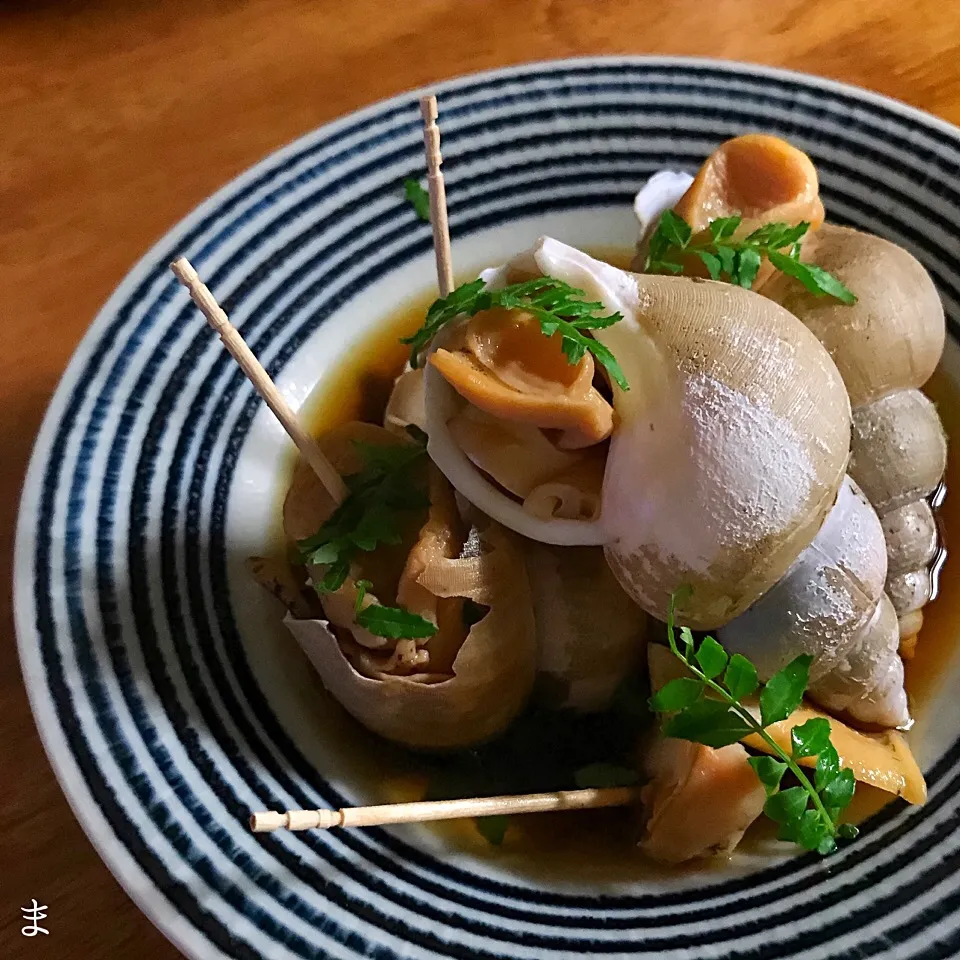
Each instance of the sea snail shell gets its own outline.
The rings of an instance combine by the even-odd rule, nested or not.
[[[770,676],[803,651],[814,655],[810,677],[809,695],[835,713],[847,712],[861,722],[893,726],[908,719],[902,662],[897,654],[899,642],[896,615],[884,588],[888,566],[884,538],[877,515],[855,483],[847,476],[835,504],[812,544],[803,551],[781,581],[742,615],[720,630],[717,636],[728,650],[748,655],[763,676]]]
[[[634,275],[607,265],[555,240],[544,238],[507,268],[562,279],[625,316],[622,321],[595,334],[618,358],[631,385],[629,393],[613,389],[618,423],[610,440],[599,517],[594,521],[538,519],[487,480],[457,445],[447,426],[465,403],[432,365],[426,366],[425,381],[429,454],[462,495],[491,517],[531,539],[562,545],[603,544],[608,562],[627,593],[650,614],[665,618],[670,595],[685,583],[693,588],[689,606],[680,611],[684,623],[706,630],[728,623],[776,583],[813,539],[834,502],[845,471],[849,441],[849,402],[838,371],[821,345],[792,315],[761,296],[729,285],[683,278]]]
[[[934,405],[918,390],[931,376],[942,354],[945,337],[944,311],[932,279],[919,262],[905,250],[883,239],[848,228],[824,224],[802,257],[830,271],[858,294],[858,303],[849,307],[812,297],[799,284],[782,275],[773,277],[761,291],[788,308],[817,336],[833,356],[848,388],[853,409],[851,472],[891,533],[888,543],[890,562],[888,592],[904,625],[903,636],[915,630],[916,619],[908,616],[923,607],[931,595],[928,566],[936,550],[934,518],[926,501],[944,475],[947,449],[945,435]],[[909,508],[907,517],[897,515]]]

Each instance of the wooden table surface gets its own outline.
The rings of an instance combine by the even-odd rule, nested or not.
[[[17,499],[33,438],[58,378],[95,312],[135,260],[164,232],[215,189],[278,146],[345,112],[397,92],[462,73],[536,59],[603,53],[674,53],[744,59],[826,75],[877,90],[960,123],[960,18],[949,15],[949,0],[507,0],[84,0],[0,0],[0,512],[0,579],[9,584]],[[46,762],[31,719],[17,664],[8,591],[0,601],[5,654],[0,660],[0,955],[10,958],[170,958],[178,955],[124,895],[74,821]],[[49,906],[48,937],[22,938],[19,907],[34,897]]]

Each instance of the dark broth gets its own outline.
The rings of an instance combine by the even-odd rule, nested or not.
[[[501,847],[491,847],[472,821],[452,821],[431,826],[445,844],[476,854],[493,856],[505,866],[522,866],[524,873],[581,882],[627,883],[643,875],[676,872],[641,861],[627,839],[633,831],[630,810],[515,817]],[[380,422],[393,380],[407,359],[409,349],[397,341],[419,328],[434,296],[427,296],[404,303],[346,357],[337,370],[323,381],[312,397],[305,415],[317,435],[351,419]],[[956,559],[954,554],[940,574],[940,595],[924,611],[925,621],[914,659],[906,663],[906,682],[914,714],[922,718],[925,706],[935,693],[960,631],[960,591],[947,588]],[[378,750],[378,766],[382,772],[375,803],[421,799],[443,771],[443,758],[424,757],[384,744],[357,728],[357,748]],[[926,391],[936,402],[949,437],[960,437],[960,394],[944,374],[938,370]],[[945,528],[960,530],[960,450],[956,445],[951,447],[945,483],[955,494],[947,497],[939,515]],[[859,821],[880,809],[892,798],[887,794],[859,783],[849,818]],[[756,852],[773,833],[763,817],[752,827],[740,849],[746,853]],[[606,250],[592,254],[620,267],[628,267],[632,254]],[[695,869],[719,869],[717,865],[698,864]]]

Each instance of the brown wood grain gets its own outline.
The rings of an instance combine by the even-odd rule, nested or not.
[[[333,117],[398,91],[471,71],[537,59],[599,53],[666,53],[710,55],[778,65],[843,79],[905,100],[955,122],[960,121],[960,23],[945,0],[529,0],[113,0],[0,2],[0,495],[0,576],[9,584],[16,507],[25,465],[47,402],[72,351],[99,306],[147,247],[214,189],[275,148]],[[168,958],[178,955],[123,894],[77,826],[48,767],[30,716],[16,661],[9,591],[4,591],[1,614],[5,654],[0,660],[0,955],[13,958]],[[50,906],[49,937],[21,938],[19,906],[35,897]]]

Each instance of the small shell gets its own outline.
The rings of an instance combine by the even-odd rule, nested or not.
[[[450,486],[430,464],[430,513],[420,530],[412,530],[413,548],[382,546],[356,561],[360,567],[337,592],[323,594],[324,619],[288,617],[285,622],[307,654],[330,693],[365,726],[384,737],[409,746],[426,749],[456,748],[478,743],[501,732],[524,705],[533,686],[536,660],[536,640],[528,578],[517,540],[493,522],[476,527],[463,545],[455,529],[461,525]],[[436,635],[421,641],[393,641],[369,633],[355,624],[356,577],[362,573],[386,586],[393,584],[399,603],[439,625]],[[284,527],[291,540],[313,536],[335,507],[312,471],[300,463],[284,504]],[[333,430],[320,439],[321,448],[345,477],[364,466],[355,441],[378,445],[408,442],[378,426],[351,422]],[[465,630],[462,612],[463,597],[489,608],[480,621]]]
[[[470,631],[453,661],[453,676],[424,684],[415,677],[386,677],[377,680],[359,674],[350,662],[326,621],[285,619],[286,624],[311,661],[328,691],[364,726],[383,737],[416,749],[435,750],[462,748],[486,741],[504,730],[525,704],[533,685],[536,660],[536,641],[529,587],[522,557],[514,538],[493,523],[480,533],[481,553],[475,559],[455,561],[464,567],[457,593],[489,607],[487,614]]]

